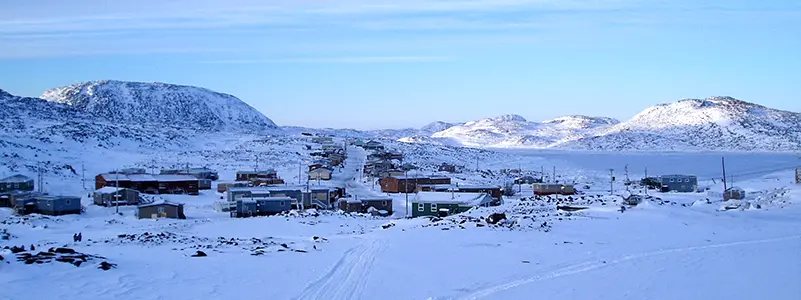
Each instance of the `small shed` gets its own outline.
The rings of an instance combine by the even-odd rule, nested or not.
[[[745,190],[742,189],[737,187],[733,187],[727,189],[724,194],[724,200],[742,200],[746,198],[746,194]]]
[[[184,212],[184,204],[163,200],[161,201],[139,205],[137,212],[137,217],[140,219],[150,218],[154,219],[161,218],[186,219]]]
[[[445,163],[443,163],[438,167],[438,171],[443,172],[456,173],[457,171],[457,169],[456,165]]]
[[[40,196],[35,198],[36,200],[36,211],[41,214],[56,216],[70,214],[81,214],[81,197],[65,196]]]
[[[93,197],[95,205],[107,206],[122,205],[135,205],[139,204],[139,192],[135,190],[126,188],[104,187],[95,191]],[[116,202],[118,198],[119,202]]]
[[[319,168],[313,169],[308,172],[308,178],[311,180],[330,180],[331,178],[332,170],[325,167],[321,167]]]

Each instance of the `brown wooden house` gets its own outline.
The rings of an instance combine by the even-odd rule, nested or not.
[[[379,182],[382,192],[391,193],[406,193],[404,192],[412,193],[416,191],[418,185],[445,184],[451,184],[451,180],[449,177],[429,176],[394,176],[382,178]]]

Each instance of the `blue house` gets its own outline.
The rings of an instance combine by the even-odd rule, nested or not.
[[[291,210],[295,201],[295,200],[289,197],[262,197],[264,198],[245,199],[241,199],[236,202],[236,209],[231,212],[231,217],[242,217],[263,216],[272,215]]]
[[[81,197],[65,196],[48,196],[41,196],[35,197],[36,203],[36,212],[42,214],[55,216],[69,214],[81,214]]]
[[[661,191],[664,192],[680,192],[684,193],[697,192],[698,182],[697,176],[689,175],[664,175],[660,177],[660,182],[662,186]]]

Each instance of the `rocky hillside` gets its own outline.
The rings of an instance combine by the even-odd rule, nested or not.
[[[705,99],[686,99],[677,102],[657,105],[646,109],[626,122],[615,125],[595,134],[558,144],[559,148],[598,150],[673,150],[682,151],[686,150],[699,151],[711,150],[730,151],[801,151],[801,113],[778,110],[728,97],[712,97]]]
[[[563,141],[585,136],[598,130],[617,123],[615,119],[580,116],[567,116],[542,122],[531,122],[518,115],[510,114],[491,118],[487,118],[456,125],[430,135],[435,138],[450,138],[468,146],[493,147],[529,147],[544,148]]]
[[[223,130],[242,130],[255,131],[276,128],[275,124],[268,118],[234,96],[196,87],[159,83],[128,82],[104,80],[81,83],[49,90],[42,95],[43,99],[56,103],[69,105],[98,119],[114,123],[147,124],[178,128],[185,128],[214,131]]]

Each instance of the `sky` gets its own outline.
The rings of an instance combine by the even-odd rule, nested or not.
[[[235,95],[281,125],[366,129],[419,127],[434,121],[460,122],[513,113],[535,122],[573,113],[627,119],[649,106],[683,99],[725,95],[779,109],[801,112],[801,0],[672,0],[458,0],[424,1],[350,0],[328,1],[298,0],[139,0],[135,1],[59,0],[10,0],[0,2],[0,88],[20,96],[38,96],[47,89],[84,81],[108,79],[193,85]]]

